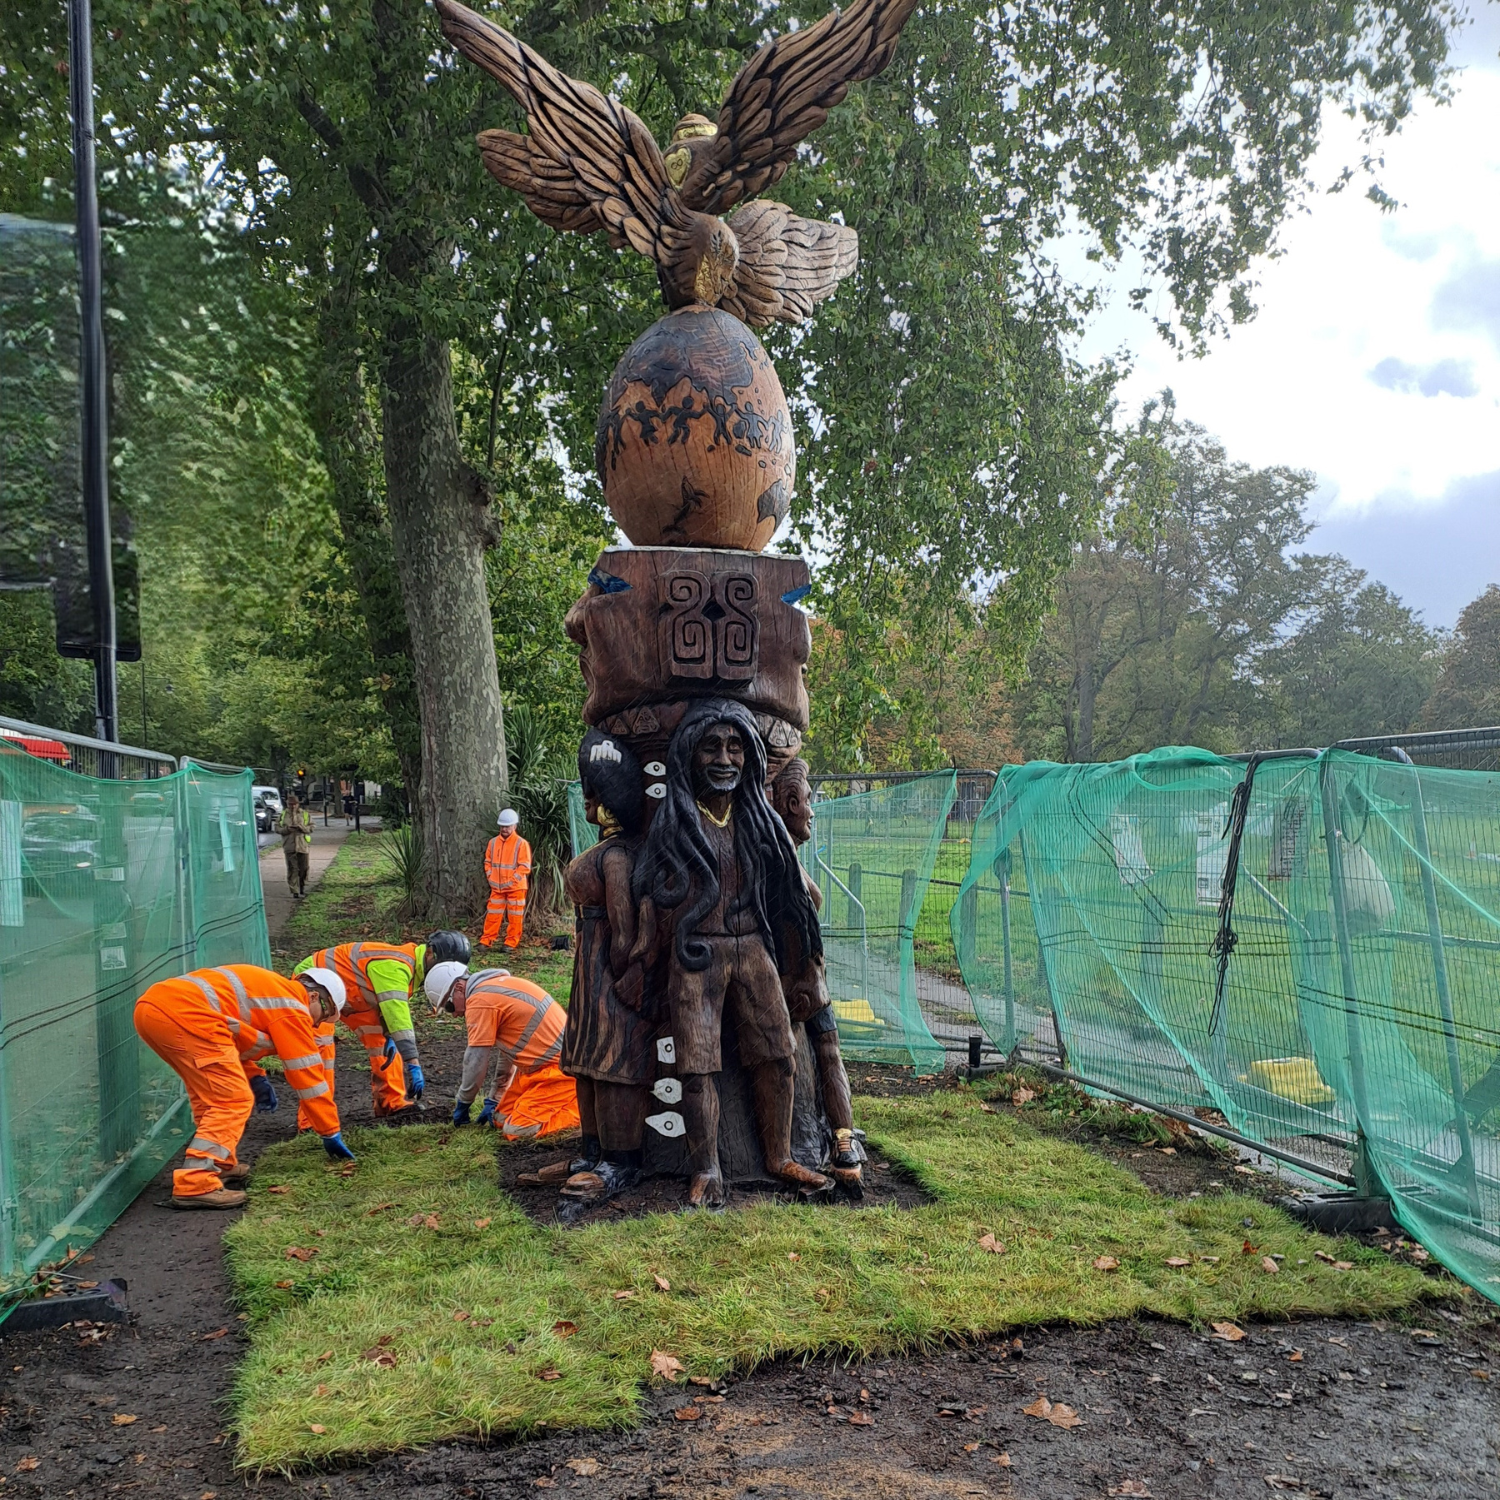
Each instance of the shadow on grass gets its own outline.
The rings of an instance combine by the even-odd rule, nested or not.
[[[1394,1312],[1438,1291],[1422,1274],[1348,1240],[1336,1243],[1307,1234],[1272,1206],[1231,1193],[1185,1203],[1151,1193],[1129,1172],[1013,1118],[987,1112],[976,1095],[964,1089],[921,1098],[859,1100],[858,1114],[880,1152],[912,1172],[935,1201],[907,1212],[767,1205],[721,1216],[658,1215],[568,1233],[535,1225],[498,1189],[493,1133],[435,1128],[354,1132],[360,1165],[345,1177],[302,1140],[274,1148],[259,1161],[251,1209],[226,1235],[235,1292],[250,1318],[251,1351],[236,1385],[240,1462],[257,1470],[337,1463],[444,1439],[624,1425],[635,1419],[655,1349],[673,1354],[692,1375],[713,1375],[791,1353],[887,1353],[1022,1325],[1096,1322],[1143,1312],[1186,1321]],[[1340,1271],[1314,1257],[1318,1249],[1353,1266]],[[1005,1247],[999,1255],[980,1245],[987,1234]]]

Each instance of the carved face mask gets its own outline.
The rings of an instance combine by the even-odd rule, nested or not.
[[[810,789],[804,777],[793,775],[787,775],[778,779],[774,786],[774,805],[795,844],[801,845],[811,837],[812,809]]]
[[[699,795],[721,794],[735,790],[743,773],[745,752],[739,731],[731,724],[720,722],[707,729],[694,752],[693,761],[695,791]]]

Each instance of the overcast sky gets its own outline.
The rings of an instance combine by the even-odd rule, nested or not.
[[[1179,415],[1217,434],[1234,460],[1308,468],[1318,475],[1316,550],[1341,552],[1421,610],[1429,625],[1451,626],[1462,606],[1500,576],[1500,57],[1500,3],[1480,4],[1457,49],[1465,67],[1450,106],[1423,104],[1385,148],[1384,184],[1401,206],[1384,214],[1358,190],[1318,198],[1283,233],[1284,257],[1262,269],[1258,318],[1215,343],[1204,360],[1180,360],[1125,303],[1126,272],[1109,279],[1119,291],[1082,346],[1086,358],[1127,349],[1135,367],[1122,392],[1125,416],[1164,386],[1176,392]],[[1360,159],[1355,131],[1340,117],[1328,127],[1315,167],[1316,181],[1329,182],[1340,164]]]

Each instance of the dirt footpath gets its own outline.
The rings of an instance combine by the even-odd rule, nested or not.
[[[452,1444],[333,1474],[248,1481],[234,1475],[227,1408],[243,1330],[230,1304],[219,1239],[228,1216],[178,1213],[156,1206],[171,1190],[165,1172],[96,1246],[88,1272],[128,1278],[134,1322],[109,1328],[0,1336],[0,1497],[124,1495],[198,1500],[240,1493],[350,1497],[383,1494],[421,1500],[502,1500],[558,1488],[599,1500],[657,1497],[826,1497],[830,1500],[986,1496],[1047,1500],[1297,1495],[1445,1500],[1500,1496],[1496,1387],[1500,1384],[1500,1324],[1435,1306],[1423,1319],[1427,1334],[1396,1326],[1326,1320],[1250,1328],[1236,1343],[1170,1324],[1130,1320],[1096,1330],[1046,1329],[966,1348],[844,1367],[829,1361],[775,1363],[716,1392],[690,1386],[653,1395],[646,1424],[626,1434],[566,1436],[491,1448]],[[1160,1187],[1185,1194],[1226,1171],[1222,1161],[1101,1141],[1095,1144]],[[457,1083],[463,1028],[453,1022],[422,1036],[436,1118]],[[363,1051],[340,1039],[338,1098],[350,1123],[370,1121]],[[294,1117],[286,1100],[277,1114],[252,1117],[245,1154],[291,1133]],[[1043,1397],[1054,1404],[1051,1420],[1024,1412]],[[1240,1177],[1236,1186],[1282,1191],[1268,1179]]]

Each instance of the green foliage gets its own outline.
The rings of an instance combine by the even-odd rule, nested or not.
[[[331,1171],[305,1141],[275,1146],[260,1159],[249,1212],[225,1236],[236,1293],[249,1317],[251,1349],[234,1392],[241,1463],[258,1470],[336,1461],[448,1439],[616,1426],[638,1420],[653,1349],[669,1351],[694,1375],[719,1375],[777,1357],[834,1351],[862,1357],[1056,1320],[1088,1324],[1140,1312],[1186,1320],[1389,1312],[1415,1305],[1435,1288],[1420,1272],[1345,1240],[1337,1249],[1355,1268],[1341,1273],[1312,1256],[1329,1245],[1261,1202],[1227,1193],[1181,1204],[1148,1191],[1133,1175],[1082,1149],[985,1110],[964,1090],[923,1099],[857,1101],[858,1115],[880,1152],[919,1181],[932,1201],[914,1210],[762,1206],[721,1215],[661,1215],[567,1231],[535,1225],[496,1186],[493,1133],[429,1128],[354,1133],[360,1166],[349,1177]],[[1250,1219],[1258,1245],[1287,1257],[1277,1277],[1240,1252]],[[977,1244],[988,1232],[1007,1247],[996,1257]],[[289,1244],[317,1249],[306,1263],[287,1258]],[[1091,1267],[1106,1252],[1121,1262],[1116,1274]],[[388,1347],[394,1365],[362,1356]],[[564,1339],[553,1325],[566,1319],[578,1332]],[[1169,1256],[1192,1258],[1184,1269],[1165,1265]]]
[[[528,705],[518,705],[507,712],[507,753],[509,761],[510,801],[520,818],[520,831],[532,846],[533,870],[528,892],[528,909],[537,915],[555,913],[563,906],[562,871],[571,857],[571,837],[567,805],[567,786],[577,773],[571,753],[555,748],[540,715]]]
[[[1440,654],[1440,674],[1422,714],[1423,725],[1434,728],[1457,728],[1485,726],[1500,722],[1500,586],[1491,585],[1461,612],[1453,635]]]
[[[425,846],[419,826],[414,823],[406,823],[385,833],[381,841],[381,848],[390,866],[401,895],[392,914],[398,919],[404,919],[416,912],[423,881],[426,858]]]
[[[55,625],[50,595],[45,590],[0,590],[0,714],[34,723],[69,730],[93,732],[93,697],[91,667],[85,662],[58,657],[55,647]]]

